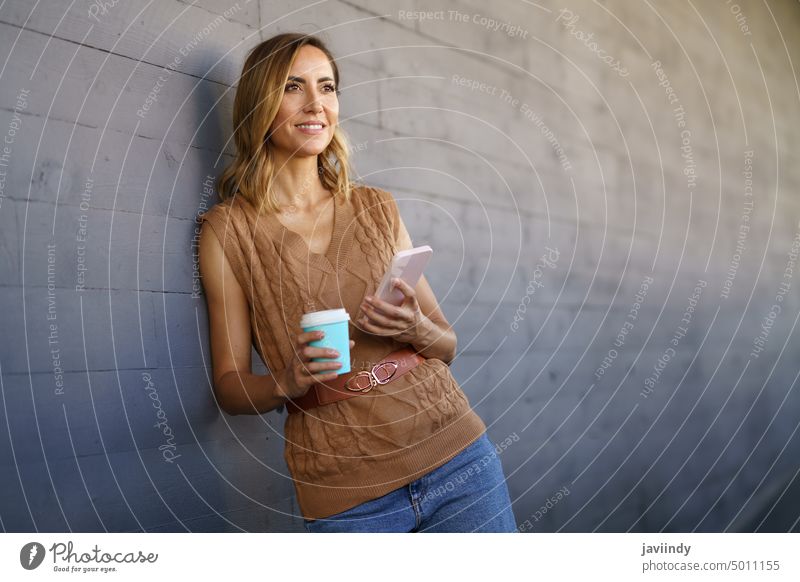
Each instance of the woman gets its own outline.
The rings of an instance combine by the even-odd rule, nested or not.
[[[395,252],[413,247],[393,196],[384,190],[349,182],[347,140],[338,125],[339,70],[326,46],[315,37],[287,32],[260,43],[248,54],[236,92],[233,117],[237,157],[219,178],[220,203],[201,216],[200,266],[208,307],[215,395],[221,407],[230,414],[261,414],[287,405],[285,455],[308,531],[516,531],[503,471],[481,420],[474,412],[448,369],[456,351],[456,338],[424,276],[416,287],[396,283],[406,300],[397,308],[372,296]],[[312,362],[312,358],[334,358],[339,354],[308,344],[322,337],[318,332],[303,333],[298,324],[303,313],[344,307],[350,315],[351,372],[339,375],[333,360]],[[251,374],[251,343],[272,373],[264,376]]]

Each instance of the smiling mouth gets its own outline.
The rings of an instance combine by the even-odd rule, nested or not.
[[[321,123],[305,123],[301,124],[297,124],[295,127],[307,129],[321,129],[325,127],[325,125]]]

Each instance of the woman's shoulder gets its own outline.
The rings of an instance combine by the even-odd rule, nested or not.
[[[201,224],[206,221],[210,222],[214,226],[223,226],[228,222],[234,221],[238,217],[243,217],[246,210],[243,206],[247,203],[242,196],[233,196],[220,201],[204,212],[197,215],[197,223]]]
[[[350,189],[357,195],[362,197],[368,197],[381,200],[387,200],[394,199],[393,195],[388,191],[382,188],[361,182],[353,183]]]
[[[382,188],[363,183],[359,183],[352,188],[354,196],[358,198],[358,202],[363,206],[365,210],[383,215],[387,215],[394,216],[399,212],[396,200],[392,193]]]
[[[229,198],[218,202],[205,211],[197,215],[198,222],[211,219],[217,218],[221,216],[225,216],[229,214],[231,210],[233,202],[231,198]]]
[[[242,222],[241,200],[236,199],[242,197],[232,197],[218,202],[204,212],[197,215],[196,224],[201,230],[201,239],[204,232],[208,232],[207,225],[214,234],[224,248],[231,248],[241,245],[241,233],[248,231]]]

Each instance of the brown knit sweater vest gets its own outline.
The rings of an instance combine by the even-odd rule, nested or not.
[[[350,315],[350,338],[356,342],[351,351],[352,371],[368,369],[383,357],[406,344],[359,330],[353,322],[361,315],[360,305],[364,295],[374,293],[397,247],[400,215],[394,196],[382,189],[356,184],[349,201],[334,200],[334,224],[331,244],[325,256],[311,252],[302,237],[284,226],[272,213],[258,216],[255,207],[238,195],[214,206],[199,217],[210,224],[249,302],[254,347],[272,374],[283,372],[293,356],[292,337],[300,333],[299,320],[304,312],[344,307]],[[301,512],[306,520],[327,517],[400,488],[447,462],[486,431],[485,424],[472,409],[446,363],[432,357],[398,379],[359,396],[286,417],[284,457],[293,480]]]

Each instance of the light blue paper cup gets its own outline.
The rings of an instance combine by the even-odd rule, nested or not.
[[[302,316],[300,324],[303,331],[308,332],[322,330],[325,334],[323,338],[307,343],[311,346],[337,350],[340,354],[338,358],[311,358],[316,362],[327,362],[338,361],[343,365],[337,370],[329,370],[324,373],[335,372],[339,375],[351,372],[350,357],[349,331],[348,327],[349,315],[344,308],[307,313]]]

